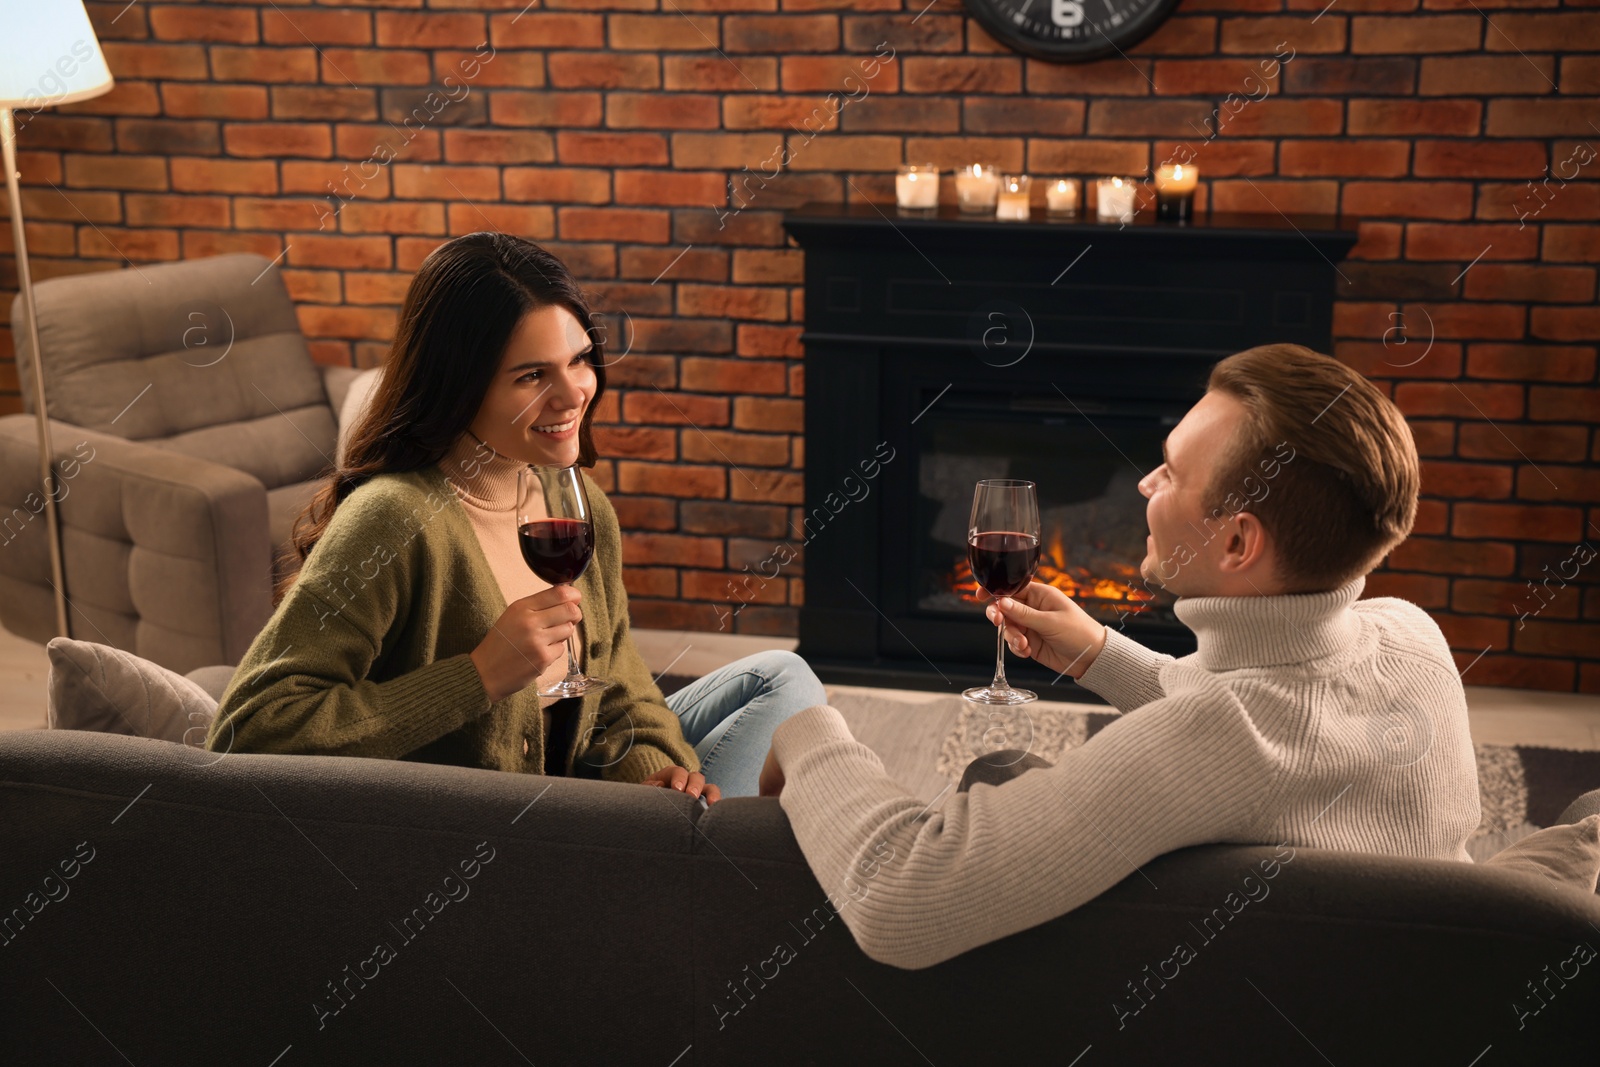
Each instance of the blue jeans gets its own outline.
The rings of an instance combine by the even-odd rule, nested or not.
[[[803,659],[793,653],[773,650],[748,656],[707,675],[665,698],[668,706],[679,716],[685,738],[694,748],[708,782],[717,785],[724,796],[757,796],[760,775],[777,725],[800,710],[828,702],[823,686]]]

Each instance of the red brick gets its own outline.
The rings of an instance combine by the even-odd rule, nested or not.
[[[1554,58],[1547,56],[1477,56],[1426,57],[1421,62],[1419,93],[1425,96],[1543,94],[1550,91],[1555,72]],[[1496,37],[1495,30],[1488,30],[1488,37]]]
[[[1600,261],[1600,225],[1548,225],[1543,227],[1544,235],[1543,258],[1547,261],[1568,261],[1591,262]]]
[[[1519,339],[1523,337],[1527,311],[1521,305],[1459,302],[1428,307],[1426,316],[1417,314],[1423,305],[1408,305],[1406,313],[1411,323],[1431,321],[1434,333],[1438,338],[1483,340],[1492,339]]]
[[[270,44],[364,45],[373,43],[372,14],[364,11],[295,8],[292,14],[275,5],[261,10],[262,40]]]
[[[904,91],[915,93],[1016,93],[1022,91],[1023,68],[1021,59],[1013,57],[925,57],[913,56],[902,61]],[[785,88],[790,88],[790,65],[793,61],[785,59],[783,68]],[[886,63],[885,73],[890,69]]]
[[[391,12],[376,12],[376,43],[384,47],[443,48],[450,47],[473,48],[490,40],[484,17],[478,14]]]
[[[728,426],[730,416],[729,398],[668,393],[652,390],[648,392],[634,392],[627,394],[622,404],[625,421],[657,424],[711,426]]]
[[[1494,29],[1487,33],[1484,40],[1485,51],[1493,52],[1534,52],[1543,51],[1566,52],[1577,50],[1593,51],[1600,47],[1600,12],[1564,12],[1560,13],[1497,13],[1493,21]]]
[[[1473,185],[1468,182],[1402,182],[1356,182],[1345,183],[1342,208],[1343,213],[1362,216],[1458,219],[1471,217],[1473,204]]]
[[[1523,390],[1520,386],[1476,383],[1459,384],[1454,383],[1406,382],[1396,386],[1394,400],[1406,415],[1453,415],[1463,418],[1512,419],[1521,417],[1523,410]]]
[[[1027,169],[1033,174],[1070,173],[1111,174],[1142,174],[1149,169],[1149,149],[1144,141],[1116,141],[1078,138],[1063,140],[1031,139],[1028,144]]]
[[[1514,183],[1480,182],[1477,216],[1484,219],[1512,219],[1523,225],[1568,219],[1591,221],[1600,215],[1600,182],[1569,182],[1564,184],[1557,178],[1546,178],[1537,183],[1529,181]]]
[[[1453,585],[1451,606],[1454,611],[1474,614],[1515,616],[1524,611],[1537,610],[1543,601],[1532,592],[1526,582],[1502,581],[1475,579],[1458,579]],[[1577,597],[1572,597],[1570,603],[1564,605],[1557,601],[1546,603],[1540,614],[1550,614],[1556,617],[1576,617]]]
[[[676,597],[678,592],[678,570],[673,567],[658,567],[646,568],[624,565],[623,572],[624,585],[629,597]],[[622,521],[622,502],[631,499],[620,497],[612,500]],[[637,528],[637,523],[623,521],[624,529]]]
[[[641,246],[624,248],[621,252],[621,273],[623,277],[673,281],[694,280],[718,282],[727,282],[729,278],[729,257],[727,251],[712,249],[684,249]]]
[[[294,266],[381,270],[388,270],[393,266],[390,241],[387,237],[299,235],[294,238],[288,254],[288,262]]]
[[[1531,310],[1530,333],[1536,338],[1561,341],[1591,341],[1600,335],[1600,309],[1591,307],[1553,308],[1538,307]]]
[[[1152,60],[1128,60],[1118,57],[1077,64],[1051,63],[1036,59],[1026,59],[1026,75],[1027,93],[1035,95],[1077,95],[1092,98],[1109,95],[1149,95],[1152,91],[1150,75]]]
[[[490,95],[490,117],[495,125],[543,127],[590,127],[599,125],[602,117],[602,97],[600,93],[574,92],[497,92]]]
[[[710,92],[770,92],[778,89],[778,60],[774,58],[744,57],[735,65],[719,57],[683,56],[664,56],[662,60],[663,87],[668,90],[690,90]],[[829,81],[824,90],[839,89],[837,82]],[[885,91],[875,83],[882,80],[882,73],[875,81],[873,91]]]
[[[696,392],[729,393],[741,395],[762,394],[784,394],[787,388],[787,379],[784,364],[777,362],[736,359],[714,359],[689,357],[682,360],[680,388]]]
[[[811,134],[837,128],[839,121],[838,105],[829,106],[825,98],[808,96],[754,94],[727,97],[723,104],[723,125],[730,130],[769,129],[788,130],[797,129]],[[903,105],[905,101],[890,99],[890,104]],[[849,106],[859,109],[866,101]],[[924,106],[921,101],[912,101],[915,105]]]
[[[1587,445],[1587,428],[1580,426],[1548,426],[1507,424],[1463,423],[1460,429],[1459,453],[1463,458],[1514,459],[1580,461],[1584,459]]]
[[[1490,136],[1517,137],[1555,137],[1569,135],[1588,136],[1593,128],[1588,122],[1596,112],[1597,102],[1594,98],[1555,99],[1541,98],[1519,99],[1509,98],[1490,101],[1484,132]]]
[[[1468,263],[1481,256],[1480,262],[1507,259],[1525,259],[1538,257],[1538,235],[1536,229],[1505,225],[1459,224],[1416,222],[1406,225],[1405,250],[1407,258],[1413,260],[1453,260]]]
[[[393,337],[397,313],[394,308],[306,305],[296,308],[302,330],[307,336],[314,337],[387,339]]]
[[[1469,345],[1468,373],[1475,378],[1508,379],[1526,381],[1588,382],[1594,379],[1596,368],[1596,350],[1592,347],[1568,347],[1547,345],[1487,344]]]
[[[1333,305],[1333,333],[1336,338],[1346,338],[1350,337],[1376,339],[1384,337],[1400,321],[1397,317],[1397,307],[1394,303],[1340,300]],[[1410,357],[1398,362],[1408,362]]]
[[[1539,654],[1592,658],[1600,646],[1600,624],[1568,622],[1530,619],[1515,636],[1516,651]]]
[[[1426,608],[1442,608],[1448,605],[1450,581],[1446,578],[1426,575],[1397,573],[1386,570],[1378,570],[1367,576],[1361,599],[1376,597],[1397,597]]]
[[[343,278],[346,298],[352,304],[385,304],[398,306],[403,302],[411,280],[411,275],[398,272],[376,272],[346,271],[342,275],[331,272],[315,272]],[[299,272],[305,274],[313,272]]]
[[[504,171],[505,199],[516,201],[531,201],[555,203],[566,202],[599,204],[611,201],[610,171],[601,169],[536,167],[507,167]]]
[[[681,506],[682,530],[693,533],[765,537],[780,537],[790,534],[786,509],[780,506],[718,502],[685,501]]]
[[[696,466],[684,463],[661,464],[630,461],[623,461],[618,464],[619,487],[622,492],[702,499],[721,499],[727,495],[727,469],[721,466]]]
[[[1583,526],[1583,514],[1581,508],[1538,505],[1457,503],[1454,507],[1452,535],[1459,538],[1514,538],[1519,540],[1572,541],[1579,537]]]
[[[320,158],[330,158],[333,150],[331,129],[325,125],[300,124],[278,122],[267,124],[226,124],[223,130],[228,154],[236,156],[263,158],[280,158],[286,156]]]
[[[1532,386],[1529,390],[1529,418],[1538,421],[1580,421],[1592,424],[1600,422],[1600,388],[1578,388],[1555,386]]]
[[[774,164],[781,162],[784,154],[777,138],[770,134],[696,133],[673,133],[671,139],[671,155],[675,166],[683,168],[727,169],[734,170],[745,167],[771,174]]]
[[[1509,620],[1448,614],[1437,614],[1435,619],[1451,648],[1471,650],[1477,652],[1508,647],[1509,629]]]
[[[786,294],[779,289],[708,285],[685,283],[678,286],[678,314],[693,316],[782,321],[788,318]]]
[[[1467,684],[1568,692],[1573,688],[1574,664],[1550,659],[1488,654],[1478,660],[1476,651],[1456,652],[1458,670],[1470,670],[1470,677],[1463,679]]]
[[[943,169],[952,171],[966,165],[976,158],[988,161],[1003,173],[1021,171],[1023,167],[1024,145],[1021,138],[945,137],[907,137],[905,141],[905,154],[908,159],[935,163]],[[944,183],[947,194],[954,195],[953,180]],[[855,169],[868,169],[863,163],[856,163]],[[875,137],[874,144],[884,139]],[[885,151],[885,163],[889,154]]]
[[[790,284],[799,285],[803,283],[803,255],[799,249],[768,250],[759,249],[737,250],[733,258],[732,280],[738,284]]]
[[[553,52],[546,57],[550,84],[556,88],[639,89],[654,89],[661,87],[661,69],[659,57],[653,55],[581,52]]]
[[[1418,177],[1477,178],[1504,177],[1538,177],[1544,173],[1548,158],[1548,149],[1544,143],[1532,141],[1484,142],[1440,141],[1420,141],[1416,143],[1415,173]]]
[[[1211,204],[1213,210],[1241,212],[1336,214],[1338,200],[1338,183],[1333,181],[1230,181],[1213,182]]]
[[[801,327],[742,324],[738,328],[737,352],[740,356],[775,357],[798,359],[803,356],[803,347],[800,341]]]
[[[1389,558],[1389,566],[1395,569],[1462,576],[1490,575],[1495,576],[1513,574],[1516,555],[1513,545],[1493,542],[1448,540],[1410,537],[1394,549]]]
[[[625,530],[623,534],[623,556],[633,564],[670,564],[675,566],[711,568],[722,567],[724,560],[723,539],[663,533],[639,533]]]
[[[205,80],[208,76],[205,46],[198,44],[165,44],[104,41],[101,48],[108,67],[116,79],[159,78],[165,80]],[[253,80],[234,78],[219,70],[214,73],[221,80]],[[222,49],[212,49],[214,54]]]
[[[1347,141],[1289,140],[1282,143],[1279,153],[1279,172],[1286,177],[1329,176],[1383,177],[1404,177],[1408,171],[1411,142],[1400,140]]]
[[[1296,55],[1320,53],[1338,53],[1344,51],[1347,38],[1347,20],[1335,12],[1318,18],[1311,16],[1264,16],[1222,19],[1220,51],[1227,53],[1277,54],[1279,43],[1291,42]]]
[[[605,43],[603,19],[601,15],[523,11],[489,16],[490,38],[495,48],[603,48]]]
[[[318,81],[318,52],[313,48],[212,46],[209,50],[211,77],[220,81],[283,83],[310,83]],[[346,84],[342,78],[338,84]]]
[[[150,8],[148,15],[151,32],[157,40],[192,42],[255,43],[258,39],[256,12],[249,9],[158,6]]]
[[[732,499],[739,501],[754,501],[796,504],[803,502],[803,477],[800,473],[763,470],[747,471],[748,477],[733,479],[730,485]]]
[[[1419,536],[1430,535],[1442,535],[1448,532],[1449,525],[1448,518],[1449,504],[1443,500],[1423,498],[1418,503],[1412,534]]]
[[[94,226],[79,230],[77,254],[81,258],[122,259],[138,262],[169,261],[179,258],[179,244],[177,231],[160,229],[130,229]]]
[[[1505,499],[1511,495],[1513,477],[1511,467],[1478,463],[1426,461],[1421,464],[1422,481],[1421,492],[1427,496],[1453,498]]]
[[[882,42],[893,41],[896,51],[919,54],[962,51],[962,32],[965,19],[958,14],[942,15],[926,11],[910,22],[897,9],[894,14],[858,16],[848,15],[844,17],[844,49],[855,52],[872,52],[877,50]],[[840,3],[817,6],[835,6],[863,10],[865,5]],[[887,0],[879,6],[897,8],[901,5],[895,0]],[[784,5],[791,9],[797,9],[795,4]],[[984,49],[973,47],[970,51],[977,52]]]
[[[443,234],[445,230],[443,205],[435,203],[412,203],[400,202],[382,203],[352,202],[344,205],[340,213],[340,231],[344,233],[409,234]]]
[[[1211,120],[1214,110],[1202,101],[1106,99],[1091,101],[1087,129],[1090,135],[1119,137],[1146,136],[1184,137],[1189,136],[1204,137],[1209,129],[1206,124]]]
[[[1516,495],[1523,499],[1549,501],[1600,503],[1600,467],[1592,466],[1576,467],[1545,465],[1523,465],[1518,469]]]
[[[236,197],[233,204],[233,225],[240,230],[316,230],[323,227],[337,225],[330,220],[331,210],[327,202],[307,199]],[[228,225],[225,210],[221,221],[210,225]],[[192,201],[202,199],[198,197],[180,198]]]
[[[393,172],[394,194],[397,198],[456,200],[462,199],[481,200],[494,200],[499,198],[501,188],[499,170],[492,166],[450,166],[403,164],[398,163],[389,168]]]
[[[563,164],[587,164],[615,166],[666,164],[668,160],[667,140],[663,135],[655,133],[599,133],[575,131],[562,131],[556,134],[557,151]]]
[[[734,400],[733,413],[733,424],[737,429],[750,430],[798,433],[803,431],[803,404],[800,400],[752,397],[739,397]]]
[[[827,52],[836,50],[841,42],[838,16],[829,14],[813,15],[730,15],[723,20],[723,48],[730,53],[776,53],[782,55],[807,52]],[[687,46],[696,49],[707,46],[703,44]]]
[[[1483,40],[1483,19],[1476,14],[1427,16],[1410,14],[1402,16],[1387,17],[1381,16],[1359,17],[1351,19],[1350,48],[1352,53],[1393,53],[1413,54],[1478,51]]]
[[[1564,267],[1509,264],[1478,264],[1466,272],[1464,291],[1468,299],[1492,299],[1537,302],[1586,302],[1594,299],[1596,284],[1594,267]]]
[[[676,11],[668,14],[609,14],[609,44],[613,49],[654,51],[702,51],[719,48],[719,35],[716,17],[689,16],[680,5]]]
[[[1563,56],[1561,69],[1560,86],[1562,92],[1575,95],[1582,94],[1600,94],[1600,56],[1572,56]],[[1549,82],[1541,80],[1541,86],[1548,86]],[[1547,65],[1553,65],[1553,60],[1546,60]],[[1534,91],[1544,92],[1543,88]]]
[[[651,319],[636,316],[633,320],[635,346],[640,350],[648,352],[672,352],[711,353],[732,351],[732,322],[725,320],[675,318],[665,319]],[[675,279],[676,269],[667,276]],[[683,259],[689,260],[692,252]]]
[[[1046,99],[1026,97],[991,97],[975,96],[966,98],[963,105],[965,129],[968,133],[989,135],[1010,133],[1035,134],[1045,131],[1058,135],[1080,134],[1084,129],[1086,107],[1082,101]],[[848,122],[854,128],[859,128],[857,115],[868,105],[907,104],[911,110],[935,109],[940,102],[924,100],[892,101],[870,98],[851,105]]]
[[[1217,139],[1194,144],[1189,142],[1161,140],[1156,142],[1153,158],[1161,163],[1195,161],[1203,167],[1207,178],[1272,175],[1276,173],[1277,142],[1269,140],[1245,140]]]
[[[1348,132],[1351,136],[1418,134],[1433,136],[1474,136],[1478,135],[1483,105],[1476,100],[1405,100],[1353,99],[1349,101]]]
[[[614,172],[615,199],[620,204],[701,206],[714,205],[726,198],[726,176],[720,172],[695,172],[634,170],[619,170]]]
[[[670,238],[670,217],[663,211],[634,208],[610,208],[564,207],[558,210],[559,231],[564,240],[620,240],[665,243]]]
[[[684,432],[682,444],[684,459],[692,461],[732,464],[736,467],[730,478],[737,480],[745,475],[736,468],[740,465],[759,467],[785,466],[789,461],[789,438],[785,435],[764,435],[719,431],[691,431]]]
[[[1337,135],[1344,131],[1344,102],[1337,100],[1296,100],[1277,98],[1249,102],[1231,114],[1224,108],[1216,122],[1219,135],[1229,137],[1279,135],[1300,136]],[[1360,130],[1352,128],[1349,134],[1404,132],[1378,129]]]
[[[1450,456],[1454,454],[1455,446],[1455,422],[1410,419],[1408,424],[1412,432],[1419,456]]]
[[[654,129],[716,129],[719,125],[718,97],[708,94],[676,94],[613,92],[605,96],[605,126],[617,128],[640,127]]]
[[[622,528],[630,530],[672,530],[677,528],[677,518],[678,502],[671,499],[620,495],[611,499]]]
[[[286,194],[310,194],[319,197],[333,195],[343,199],[386,199],[390,196],[391,184],[388,168],[383,168],[369,179],[357,172],[355,165],[331,162],[285,161],[281,165],[282,192]]]
[[[236,193],[266,195],[278,192],[277,163],[266,161],[209,160],[178,157],[170,160],[173,189],[181,192]]]
[[[1216,96],[1263,97],[1276,92],[1283,64],[1274,57],[1260,59],[1251,58],[1201,59],[1161,59],[1154,63],[1153,80],[1156,94],[1171,96],[1199,95]]]

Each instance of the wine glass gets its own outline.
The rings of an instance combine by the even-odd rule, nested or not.
[[[517,515],[520,548],[525,561],[534,574],[553,585],[570,584],[582,575],[591,561],[594,545],[592,516],[580,468],[529,466],[518,470]],[[574,631],[567,641],[567,675],[560,681],[536,690],[540,696],[561,698],[576,696],[611,686],[611,681],[585,676],[578,668]]]
[[[968,534],[968,555],[973,577],[992,597],[1015,596],[1027,588],[1037,568],[1040,554],[1040,525],[1033,481],[996,479],[979,481],[976,486]],[[989,705],[1016,705],[1038,700],[1036,693],[1010,686],[1004,674],[1005,629],[1003,617],[998,628],[995,675],[990,685],[968,689],[961,695],[970,702]]]

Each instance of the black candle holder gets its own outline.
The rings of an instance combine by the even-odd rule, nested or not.
[[[1171,221],[1189,221],[1193,215],[1194,191],[1182,194],[1168,194],[1158,191],[1156,219]]]

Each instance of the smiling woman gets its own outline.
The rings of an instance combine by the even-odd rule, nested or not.
[[[381,383],[352,434],[344,458],[298,521],[293,539],[301,567],[279,586],[275,614],[256,639],[222,698],[207,745],[242,751],[315,753],[442,762],[516,772],[579,775],[674,788],[714,803],[722,795],[754,795],[772,732],[790,714],[825,701],[824,690],[801,660],[783,651],[747,657],[664,699],[633,643],[621,573],[621,535],[614,510],[599,487],[582,474],[593,511],[594,564],[573,584],[551,587],[528,569],[517,538],[517,473],[528,466],[589,468],[596,460],[590,422],[605,385],[603,346],[580,288],[560,261],[530,241],[487,231],[455,238],[428,255],[411,283]],[[614,683],[580,698],[542,699],[536,690],[564,673],[566,640],[576,632],[584,670]]]

